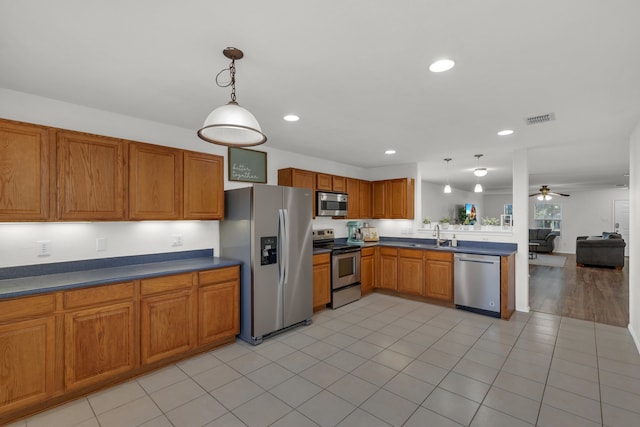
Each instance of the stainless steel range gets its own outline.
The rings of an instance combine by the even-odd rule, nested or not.
[[[354,246],[335,242],[333,229],[323,229],[319,230],[313,230],[313,244],[314,248],[325,248],[331,250],[331,284],[332,290],[330,307],[334,309],[355,301],[361,297],[360,268],[360,263],[361,257],[360,250],[360,246]]]

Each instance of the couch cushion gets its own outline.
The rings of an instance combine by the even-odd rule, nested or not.
[[[550,228],[539,228],[541,229],[537,229],[537,238],[538,240],[542,240],[546,239],[547,235],[552,231]]]
[[[605,239],[620,239],[621,237],[622,236],[618,233],[612,232],[603,232],[602,234],[602,238]]]
[[[536,240],[537,240],[537,229],[529,229],[529,241]]]

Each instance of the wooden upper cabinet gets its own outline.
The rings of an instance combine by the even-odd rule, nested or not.
[[[181,215],[182,185],[182,151],[172,148],[140,143],[131,143],[129,157],[130,164],[129,173],[129,215],[130,219],[149,220],[171,220],[180,219]]]
[[[360,191],[360,180],[352,178],[346,178],[346,191],[348,195],[348,205],[347,218],[352,219],[359,218],[363,217],[361,216],[360,197],[359,198]]]
[[[372,217],[372,209],[371,182],[362,180],[359,180],[359,203],[360,217],[365,219]]]
[[[316,173],[310,171],[292,168],[278,169],[278,185],[289,186],[294,187],[307,188],[312,190],[316,190]]]
[[[50,167],[51,150],[48,130],[44,127],[23,123],[4,120],[0,120],[0,221],[40,221],[47,220],[50,215],[49,203]]]
[[[185,219],[199,219],[222,220],[224,216],[224,160],[221,156],[185,151],[184,155],[183,215]]]
[[[125,207],[125,142],[118,139],[67,131],[60,131],[56,133],[57,155],[57,199],[56,220],[122,220],[126,218]]]
[[[339,192],[343,193],[347,191],[347,179],[346,177],[338,176],[332,176],[332,191],[335,192]]]
[[[407,178],[401,178],[399,179],[388,180],[386,183],[386,197],[388,218],[397,219],[414,219],[414,180]]]
[[[374,218],[386,218],[386,207],[387,203],[386,200],[385,181],[375,181],[371,183],[371,195],[372,199],[371,204],[371,216]]]
[[[318,173],[316,173],[316,188],[317,190],[326,191],[333,191],[332,178],[332,176],[328,174]]]

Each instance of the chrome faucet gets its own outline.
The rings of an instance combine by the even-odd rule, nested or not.
[[[436,247],[440,247],[441,243],[447,242],[446,241],[446,239],[440,239],[440,229],[439,224],[437,224],[435,225],[436,237]]]

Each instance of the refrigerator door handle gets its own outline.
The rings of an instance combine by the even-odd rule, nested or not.
[[[285,250],[286,229],[285,228],[285,215],[283,209],[278,209],[278,226],[277,247],[278,279],[278,285],[281,289],[285,282],[285,264],[286,256],[282,256]]]
[[[288,209],[283,209],[284,226],[283,247],[283,253],[284,275],[283,284],[286,284],[288,282],[289,270],[289,253],[290,249],[289,234],[289,227],[290,225],[289,220]]]

